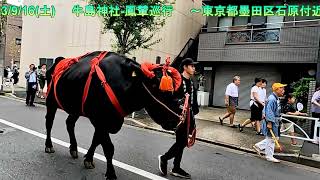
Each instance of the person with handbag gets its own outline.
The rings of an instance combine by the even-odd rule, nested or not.
[[[260,121],[262,120],[262,111],[265,105],[265,103],[264,99],[261,99],[259,95],[260,94],[262,93],[263,89],[261,88],[262,86],[262,79],[260,78],[255,78],[255,84],[251,89],[250,104],[251,114],[251,118],[246,120],[246,121],[241,124],[238,125],[239,131],[242,132],[244,127],[252,122],[255,122],[257,134],[258,135],[262,134],[261,131]]]

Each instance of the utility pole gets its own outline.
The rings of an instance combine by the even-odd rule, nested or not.
[[[1,11],[0,13],[0,94],[3,94],[3,87],[4,71],[5,55],[6,37],[6,31],[7,17],[6,15],[2,15]],[[1,7],[7,4],[6,1],[7,0],[1,0],[1,6],[0,8],[2,9]]]

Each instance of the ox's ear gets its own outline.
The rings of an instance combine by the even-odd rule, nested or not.
[[[128,59],[126,63],[130,70],[130,74],[132,77],[136,77],[137,76],[146,78],[151,79],[155,77],[153,70],[154,69],[160,66],[158,64],[154,64],[146,62],[142,63],[141,65],[138,63],[132,60]]]
[[[130,59],[126,59],[126,61],[124,65],[126,68],[128,72],[128,75],[132,77],[134,77],[141,76],[143,73],[141,69],[141,65],[138,63]]]

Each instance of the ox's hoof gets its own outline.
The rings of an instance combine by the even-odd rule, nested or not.
[[[74,151],[70,150],[70,154],[73,159],[77,159],[78,157],[78,151]]]
[[[116,180],[117,178],[118,177],[114,174],[106,174],[106,180]]]
[[[114,167],[112,165],[111,167],[107,167],[107,171],[105,175],[106,179],[107,180],[116,180],[117,178],[117,177],[115,173]]]
[[[94,164],[92,160],[92,162],[84,160],[84,165],[86,169],[94,169],[95,168],[95,164]]]
[[[45,152],[48,153],[54,153],[55,151],[53,147],[45,147]]]

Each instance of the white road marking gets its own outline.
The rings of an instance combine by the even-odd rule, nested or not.
[[[141,126],[146,127],[148,126],[146,125],[145,124],[138,121],[132,118],[125,118],[125,119],[133,122]]]
[[[143,170],[127,164],[121,162],[113,159],[113,164],[118,167],[126,170],[131,172],[142,176],[150,179],[163,180],[167,180],[167,179],[162,177]],[[43,139],[46,139],[46,135],[27,128],[21,126],[10,122],[6,120],[2,119],[0,119],[0,123],[7,125],[33,135],[39,137]],[[71,144],[58,139],[52,137],[52,142],[53,142],[62,146],[69,148],[70,145]],[[106,160],[105,156],[95,153],[94,156],[95,158],[104,162],[106,162]],[[78,147],[78,151],[81,153],[86,154],[88,150],[84,149],[85,148]]]

